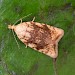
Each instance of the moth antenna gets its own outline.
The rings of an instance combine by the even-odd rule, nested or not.
[[[16,21],[13,25],[14,25],[20,21],[20,19],[22,23],[22,19],[27,17],[31,15],[33,13],[29,14],[28,15],[23,17]]]
[[[18,42],[16,38],[13,30],[12,31],[13,35],[18,47],[20,49],[19,43]]]

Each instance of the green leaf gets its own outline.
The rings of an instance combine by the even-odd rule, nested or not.
[[[35,21],[39,22],[44,23],[58,27],[63,29],[65,33],[64,36],[59,43],[59,55],[57,59],[56,64],[57,71],[59,75],[74,75],[75,73],[75,69],[74,65],[75,59],[75,25],[75,2],[72,0],[11,0],[0,0],[0,75],[54,75],[53,61],[52,61],[51,57],[49,57],[30,48],[25,48],[25,45],[16,37],[17,40],[20,46],[20,49],[18,48],[13,35],[12,31],[7,28],[9,24],[13,24],[12,25],[18,20],[23,17],[28,15],[31,14],[31,15],[23,19],[23,21],[30,21],[34,18],[32,17],[36,17]],[[20,23],[19,21],[18,23]]]

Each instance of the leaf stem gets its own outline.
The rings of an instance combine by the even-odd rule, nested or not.
[[[56,60],[58,58],[53,58],[53,66],[55,75],[58,75],[57,71]]]

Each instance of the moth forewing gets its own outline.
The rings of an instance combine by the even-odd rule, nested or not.
[[[61,29],[55,27],[40,23],[31,21],[29,22],[24,22],[19,24],[15,26],[8,26],[9,29],[13,29],[17,35],[18,38],[26,45],[34,49],[35,50],[36,50],[49,56],[53,58],[56,58],[58,55],[58,43],[60,39],[61,39],[64,34],[64,31]]]

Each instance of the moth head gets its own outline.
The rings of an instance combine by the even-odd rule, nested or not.
[[[8,25],[8,29],[10,29],[14,30],[15,26],[13,25]]]
[[[20,47],[18,43],[13,30],[15,29],[15,26],[13,25],[8,25],[8,29],[11,29],[15,40],[19,49],[20,49]]]

